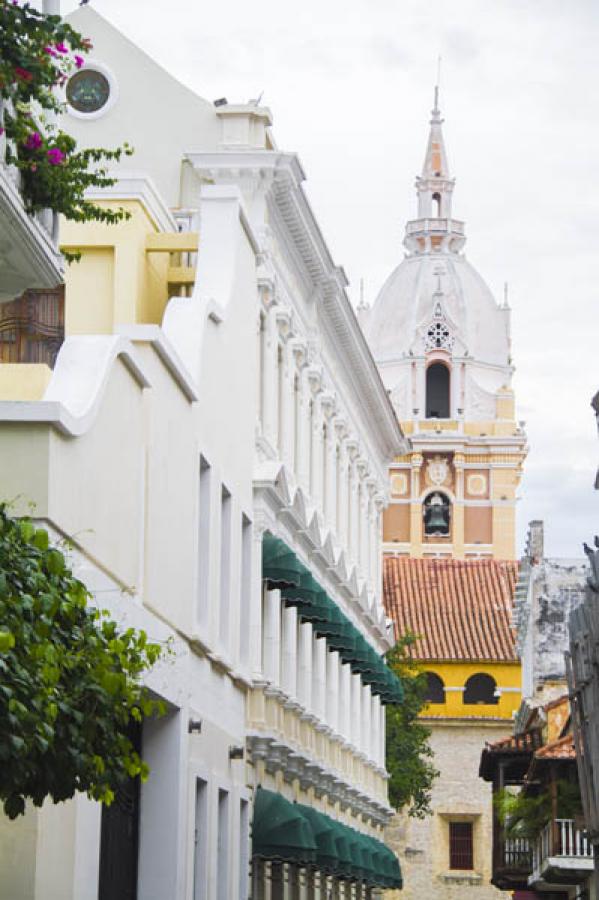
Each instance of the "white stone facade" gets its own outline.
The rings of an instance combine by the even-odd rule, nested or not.
[[[101,197],[140,204],[153,236],[199,231],[199,250],[186,260],[195,270],[195,284],[169,300],[159,326],[118,315],[104,334],[79,333],[67,336],[43,399],[24,403],[0,402],[0,457],[3,496],[18,497],[16,512],[26,513],[28,501],[53,534],[73,539],[73,568],[121,624],[144,628],[151,639],[172,643],[173,653],[148,676],[148,686],[169,704],[165,718],[143,725],[142,752],[152,772],[141,790],[137,897],[141,900],[234,900],[279,896],[265,868],[249,884],[251,801],[257,784],[309,805],[368,834],[380,837],[389,818],[384,763],[384,710],[380,697],[282,603],[278,591],[265,591],[262,580],[262,538],[266,531],[285,541],[352,624],[380,654],[390,647],[392,637],[381,605],[380,516],[388,498],[387,465],[405,446],[403,436],[346,294],[344,272],[334,265],[302,189],[304,176],[297,156],[274,150],[269,112],[254,106],[213,106],[178,84],[87,6],[73,14],[72,24],[93,40],[94,56],[120,85],[119,98],[106,115],[65,121],[83,145],[113,145],[127,139],[140,151],[117,171],[118,183]],[[102,812],[98,805],[80,797],[64,805],[28,811],[23,823],[0,822],[0,900],[97,900],[100,876]],[[329,897],[327,879],[303,887],[305,897]],[[337,896],[356,897],[356,888],[336,886]],[[157,121],[155,97],[160,96],[164,119]]]

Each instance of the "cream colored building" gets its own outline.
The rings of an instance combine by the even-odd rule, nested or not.
[[[152,640],[171,641],[174,653],[148,675],[148,686],[169,705],[167,717],[144,725],[140,747],[152,770],[137,799],[105,810],[83,797],[0,824],[0,897],[4,900],[110,900],[122,895],[149,900],[276,900],[292,896],[362,898],[400,880],[399,865],[380,842],[392,812],[387,802],[384,705],[401,699],[401,687],[379,658],[394,640],[381,600],[380,516],[388,500],[388,464],[408,447],[346,294],[344,272],[334,264],[301,186],[305,177],[297,156],[275,148],[270,110],[251,104],[210,104],[176,81],[87,5],[68,19],[93,42],[93,55],[65,88],[69,109],[63,124],[84,146],[113,146],[127,139],[137,150],[114,171],[116,184],[93,199],[128,209],[131,218],[118,226],[62,223],[61,244],[82,256],[66,273],[64,339],[55,360],[0,363],[0,463],[2,497],[16,497],[16,513],[27,513],[30,503],[55,538],[70,537],[74,570],[121,623],[144,628]],[[127,840],[113,841],[115,818]]]
[[[449,167],[436,89],[422,173],[416,180],[417,216],[406,224],[405,257],[388,277],[371,309],[361,304],[361,320],[380,371],[410,445],[409,451],[396,457],[389,471],[392,502],[384,514],[383,533],[385,605],[399,636],[409,632],[420,636],[412,651],[428,675],[428,703],[422,719],[432,728],[430,742],[440,775],[432,788],[431,816],[421,821],[403,815],[392,830],[405,862],[406,897],[416,900],[463,898],[490,900],[501,895],[491,884],[491,787],[478,781],[478,765],[483,745],[511,733],[512,717],[520,703],[521,677],[511,620],[517,569],[515,558],[515,509],[517,488],[526,451],[526,436],[516,418],[511,380],[510,313],[506,300],[499,304],[465,255],[465,224],[452,215],[454,180]]]

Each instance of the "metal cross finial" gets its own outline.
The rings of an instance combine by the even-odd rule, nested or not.
[[[439,96],[441,73],[441,61],[442,57],[439,54],[437,61],[437,72],[436,83],[434,91],[434,108],[433,112],[439,114]]]

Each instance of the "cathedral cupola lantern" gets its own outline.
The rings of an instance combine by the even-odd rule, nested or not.
[[[439,107],[439,89],[435,87],[434,107],[431,113],[429,137],[422,172],[416,179],[416,185],[418,200],[418,218],[407,223],[404,245],[409,252],[421,252],[440,251],[450,249],[457,253],[461,250],[465,242],[463,222],[452,219],[452,197],[455,180],[450,176],[442,129],[443,121]]]

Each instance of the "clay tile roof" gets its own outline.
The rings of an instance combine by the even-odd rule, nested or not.
[[[511,616],[517,573],[517,562],[489,560],[417,559],[389,556],[384,559],[384,602],[387,614],[393,619],[398,637],[408,631],[421,636],[411,650],[416,659],[434,661],[474,661],[517,662]]]
[[[570,734],[557,740],[547,744],[535,752],[535,759],[556,760],[572,760],[576,759],[576,755],[573,740],[573,736]]]
[[[510,735],[494,742],[486,742],[485,749],[491,752],[514,752],[519,753],[532,751],[541,744],[542,740],[539,730],[535,730],[515,735]]]

